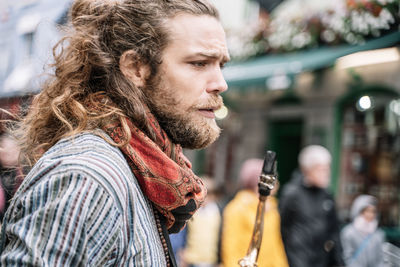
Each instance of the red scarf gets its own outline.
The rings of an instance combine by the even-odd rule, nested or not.
[[[186,222],[200,206],[204,200],[207,191],[201,179],[195,175],[191,169],[191,164],[187,158],[183,155],[181,146],[177,144],[173,144],[166,134],[161,128],[154,116],[148,112],[148,120],[150,125],[156,136],[155,142],[150,139],[144,132],[139,129],[128,119],[126,119],[131,132],[131,138],[128,144],[121,149],[127,159],[131,169],[139,183],[142,191],[158,210],[166,219],[166,226],[170,233],[177,232],[182,229]],[[105,130],[116,143],[121,143],[124,137],[121,125],[116,124],[106,126]]]

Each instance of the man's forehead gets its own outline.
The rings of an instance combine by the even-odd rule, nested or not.
[[[169,32],[169,46],[179,49],[183,52],[187,52],[194,55],[200,55],[215,58],[220,58],[225,61],[229,61],[229,55],[225,38],[225,33],[219,21],[215,18],[206,15],[198,16],[186,14],[184,15],[180,15],[168,20]]]

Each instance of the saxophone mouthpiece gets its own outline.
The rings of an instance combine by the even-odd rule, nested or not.
[[[276,171],[276,153],[273,151],[268,150],[265,154],[264,162],[263,166],[262,173],[268,175],[275,175]]]
[[[274,151],[270,151],[268,150],[265,155],[264,162],[261,175],[260,174],[259,191],[260,196],[261,196],[265,197],[269,195],[271,190],[275,187],[275,185],[277,178],[276,170],[277,166],[276,159],[276,154]]]

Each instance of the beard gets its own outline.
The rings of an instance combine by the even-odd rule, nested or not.
[[[199,109],[211,107],[222,107],[223,103],[222,97],[218,95],[212,95],[206,103],[197,103],[184,111],[181,107],[182,105],[177,96],[173,95],[171,88],[166,88],[162,86],[162,80],[159,76],[149,81],[143,91],[147,99],[147,104],[150,110],[157,120],[161,127],[167,134],[174,144],[180,144],[183,148],[194,149],[198,149],[205,148],[216,140],[219,136],[221,130],[216,123],[215,119],[211,118],[207,118],[199,114]]]

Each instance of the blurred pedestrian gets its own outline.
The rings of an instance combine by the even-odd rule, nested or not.
[[[378,228],[377,209],[377,199],[370,195],[359,195],[353,202],[351,209],[351,215],[352,222],[344,227],[341,232],[341,239],[343,247],[344,257],[347,267],[378,267],[383,266],[383,253],[382,249],[385,241],[384,232]]]
[[[21,182],[22,178],[22,170],[19,164],[20,147],[15,139],[7,133],[3,133],[0,137],[0,221],[2,219],[11,199],[17,188]]]
[[[283,240],[290,267],[321,267],[344,266],[340,242],[339,225],[336,213],[334,200],[331,194],[327,190],[330,180],[330,172],[331,156],[328,150],[322,146],[312,145],[304,148],[299,155],[299,164],[301,172],[287,184],[283,188],[280,200],[281,226]]]
[[[249,159],[244,162],[241,168],[239,176],[240,190],[230,202],[226,206],[223,213],[223,222],[221,247],[222,251],[222,261],[224,267],[237,267],[239,260],[245,256],[250,243],[255,223],[255,219],[259,200],[258,187],[259,177],[262,171],[263,159]],[[287,267],[288,265],[282,241],[280,230],[280,218],[277,207],[277,201],[274,195],[277,189],[277,186],[267,199],[265,208],[263,237],[257,262],[259,267]]]
[[[187,223],[187,235],[186,246],[183,255],[184,260],[188,267],[215,267],[219,265],[218,260],[220,231],[222,218],[221,213],[221,209],[219,208],[217,196],[217,189],[214,180],[208,177],[201,177],[207,189],[207,196],[205,202]]]

